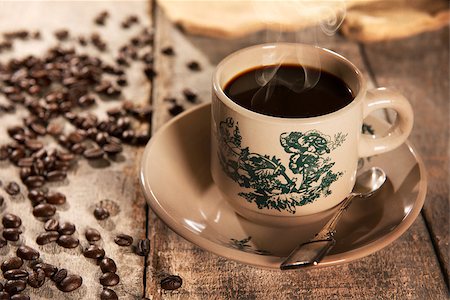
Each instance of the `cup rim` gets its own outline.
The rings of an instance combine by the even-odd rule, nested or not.
[[[215,68],[212,80],[214,93],[218,97],[220,101],[231,109],[247,117],[268,122],[285,123],[296,123],[309,124],[318,123],[327,120],[333,119],[356,106],[359,102],[363,100],[367,83],[360,70],[349,60],[340,54],[329,49],[313,45],[298,43],[290,43],[285,42],[281,43],[268,43],[255,45],[238,50],[225,57]],[[233,58],[242,54],[242,53],[255,51],[267,47],[291,47],[314,48],[321,52],[324,52],[330,54],[339,61],[349,66],[354,72],[359,84],[359,89],[351,102],[345,106],[336,111],[322,115],[313,117],[307,117],[287,118],[262,114],[248,109],[239,105],[230,99],[225,93],[220,85],[220,76],[225,65]]]

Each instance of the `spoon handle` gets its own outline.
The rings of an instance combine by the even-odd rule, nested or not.
[[[321,230],[317,233],[313,239],[298,246],[293,250],[280,266],[280,270],[295,269],[313,265],[317,265],[322,259],[332,248],[335,244],[334,236],[336,227],[337,224],[344,212],[350,205],[353,198],[358,194],[352,193],[341,202],[337,211]]]

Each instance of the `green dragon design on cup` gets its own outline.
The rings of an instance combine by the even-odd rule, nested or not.
[[[288,132],[280,134],[280,143],[286,153],[290,155],[288,168],[282,164],[280,159],[276,157],[252,152],[248,147],[244,147],[238,124],[232,118],[228,118],[220,123],[218,136],[219,150],[218,155],[221,166],[226,175],[242,187],[247,188],[249,192],[240,192],[240,196],[250,203],[255,203],[259,209],[274,209],[280,211],[287,211],[295,215],[297,205],[301,206],[311,203],[322,195],[326,197],[332,193],[330,185],[342,176],[343,172],[331,170],[335,163],[326,155],[343,144],[348,134],[338,133],[332,138],[316,130],[312,130],[305,132]]]

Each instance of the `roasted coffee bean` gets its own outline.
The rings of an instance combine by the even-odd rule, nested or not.
[[[123,149],[121,145],[113,143],[108,143],[102,147],[103,151],[111,155],[116,154],[122,152]]]
[[[195,61],[192,61],[188,63],[187,66],[191,71],[200,71],[201,69],[201,68],[199,63]]]
[[[22,158],[18,161],[17,166],[22,168],[24,167],[28,167],[28,168],[32,166],[34,161],[34,158],[32,157],[24,157],[26,158]],[[25,179],[22,177],[21,175],[21,179]]]
[[[85,140],[85,133],[78,130],[74,132],[73,132],[68,135],[68,141],[74,144],[76,143],[80,143]]]
[[[160,284],[162,289],[167,290],[174,290],[180,288],[182,285],[182,278],[179,276],[175,275],[171,275],[161,280]]]
[[[59,223],[58,220],[54,219],[50,219],[46,221],[44,225],[44,229],[47,231],[57,231],[59,227]]]
[[[25,245],[20,245],[22,246],[19,246],[16,252],[16,255],[21,258],[25,260],[35,260],[39,258],[40,254],[38,251],[30,247]]]
[[[18,241],[20,237],[20,234],[22,234],[22,231],[18,228],[4,228],[2,234],[4,238],[8,241]]]
[[[4,288],[4,290],[11,295],[13,295],[19,293],[25,289],[26,287],[26,281],[22,280],[9,280],[5,283]]]
[[[32,163],[31,165],[26,167],[22,167],[19,172],[19,175],[22,180],[24,180],[30,176],[31,176],[32,171],[31,167]]]
[[[32,151],[37,151],[43,148],[43,143],[37,140],[33,139],[30,139],[25,141],[25,146]]]
[[[45,180],[43,176],[28,176],[24,181],[25,185],[30,188],[37,188],[43,186],[45,182]]]
[[[24,279],[28,277],[28,273],[26,270],[20,269],[14,269],[4,272],[3,277],[8,280],[13,280]]]
[[[42,191],[35,189],[31,189],[30,191],[29,189],[28,197],[32,202],[32,203],[37,205],[38,204],[44,202],[46,199],[45,195]]]
[[[109,13],[106,11],[104,11],[102,12],[95,17],[94,21],[97,25],[101,25],[101,26],[105,25],[105,22],[108,17],[109,17]]]
[[[22,222],[20,218],[20,217],[10,213],[8,213],[4,215],[2,219],[2,223],[5,228],[16,228],[21,226]]]
[[[161,53],[168,56],[172,56],[176,54],[175,53],[172,47],[170,46],[166,46],[168,47],[164,47],[161,51]]]
[[[100,299],[103,300],[118,300],[118,297],[116,293],[112,290],[108,288],[104,288],[100,294]]]
[[[46,128],[44,125],[35,122],[31,124],[30,127],[35,133],[42,136],[46,134]]]
[[[47,173],[46,179],[51,182],[60,181],[64,180],[67,176],[67,173],[64,171],[56,170]]]
[[[115,238],[114,240],[117,245],[122,246],[130,246],[133,242],[133,238],[131,236],[124,234],[118,234]]]
[[[184,111],[184,107],[178,104],[174,103],[170,109],[169,107],[169,113],[173,116],[175,116],[183,112]]]
[[[18,164],[18,163],[21,159],[25,157],[26,154],[24,149],[22,148],[17,148],[11,152],[10,159],[13,163]]]
[[[13,300],[30,300],[30,297],[26,295],[22,294],[14,294],[16,295],[12,295],[10,299]]]
[[[102,207],[96,207],[94,210],[94,215],[97,220],[103,220],[107,219],[110,215],[109,211]]]
[[[46,198],[47,203],[55,205],[62,205],[62,204],[66,203],[66,196],[63,194],[59,192],[54,192],[54,193],[47,195]]]
[[[1,264],[1,267],[0,267],[3,272],[7,272],[7,271],[15,269],[19,269],[23,264],[23,260],[21,258],[17,257],[10,257]]]
[[[72,235],[75,231],[76,229],[74,224],[70,222],[64,222],[59,224],[58,232],[63,235]]]
[[[48,231],[41,233],[37,236],[36,241],[37,244],[40,245],[44,245],[57,241],[60,235],[57,231]]]
[[[100,232],[93,228],[87,228],[85,232],[85,236],[89,243],[92,243],[101,239],[101,237]]]
[[[115,273],[109,272],[101,275],[99,280],[102,285],[105,286],[114,286],[118,284],[120,280],[119,276]]]
[[[88,159],[97,159],[103,157],[104,153],[104,151],[100,148],[93,147],[93,148],[88,149],[83,152],[83,156]]]
[[[13,196],[19,194],[20,192],[20,186],[15,182],[10,182],[6,185],[5,190],[8,194]]]
[[[57,284],[58,289],[64,292],[71,292],[79,288],[82,284],[82,277],[77,275],[68,275],[61,281]]]
[[[43,269],[38,268],[34,270],[29,274],[27,282],[28,284],[29,285],[34,288],[39,288],[44,284],[46,275]]]
[[[86,249],[84,250],[83,255],[87,258],[99,259],[104,257],[105,253],[104,249],[96,245],[91,245]]]
[[[191,90],[187,88],[186,88],[184,89],[183,90],[183,94],[186,100],[193,103],[195,102],[197,98],[197,94],[195,93]]]
[[[146,66],[144,70],[144,74],[146,75],[147,79],[151,80],[152,79],[157,75],[157,73],[152,66]]]
[[[48,218],[54,215],[56,211],[56,207],[50,204],[42,203],[37,205],[33,208],[33,215],[36,217],[44,218]]]
[[[110,258],[103,258],[100,262],[99,266],[100,266],[102,272],[105,273],[109,272],[114,273],[118,270],[117,269],[115,262]]]
[[[66,269],[59,269],[52,277],[51,275],[51,280],[57,283],[61,282],[65,277],[66,279],[67,273],[68,273]]]
[[[44,263],[37,263],[33,268],[33,270],[37,271],[37,270],[41,269],[44,273],[46,277],[50,277],[54,275],[58,270],[58,268],[57,267],[50,264]]]
[[[140,241],[139,239],[136,249],[136,254],[141,256],[145,256],[149,254],[150,250],[150,240],[148,239],[141,239]]]
[[[61,134],[63,132],[64,126],[62,124],[58,123],[50,123],[46,128],[47,133],[53,136],[57,136]]]
[[[10,294],[5,291],[0,291],[0,300],[9,300],[11,299]]]
[[[6,246],[7,244],[7,240],[2,237],[0,237],[0,249]]]
[[[69,33],[68,30],[64,29],[60,29],[60,30],[55,31],[55,33],[54,33],[56,38],[61,41],[64,40],[65,40],[69,37]]]
[[[62,235],[58,238],[57,242],[61,247],[68,248],[76,248],[79,244],[79,240],[76,238],[70,235]]]

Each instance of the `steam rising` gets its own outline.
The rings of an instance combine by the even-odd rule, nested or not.
[[[326,1],[296,0],[290,1],[254,1],[253,9],[255,13],[266,27],[271,29],[266,31],[265,41],[268,43],[277,43],[288,40],[283,39],[283,31],[292,31],[292,28],[287,28],[286,24],[281,21],[293,17],[302,18],[304,25],[310,27],[312,34],[306,36],[297,29],[294,34],[294,42],[310,44],[318,47],[317,39],[319,30],[329,36],[334,35],[344,20],[346,13],[346,6],[344,0]],[[296,78],[283,78],[277,72],[282,64],[287,64],[286,55],[276,47],[265,49],[261,58],[261,66],[267,66],[256,73],[256,80],[261,87],[253,97],[252,102],[252,106],[260,106],[269,100],[274,91],[275,86],[280,85],[288,88],[297,93],[313,88],[320,79],[320,72],[313,71],[309,68],[303,68],[303,72]],[[320,67],[320,59],[318,53],[314,53],[314,57],[308,57],[315,65]],[[302,53],[298,52],[296,57],[301,57]],[[279,63],[274,68],[274,62]],[[301,65],[300,58],[297,63]],[[273,30],[275,28],[279,30]]]

